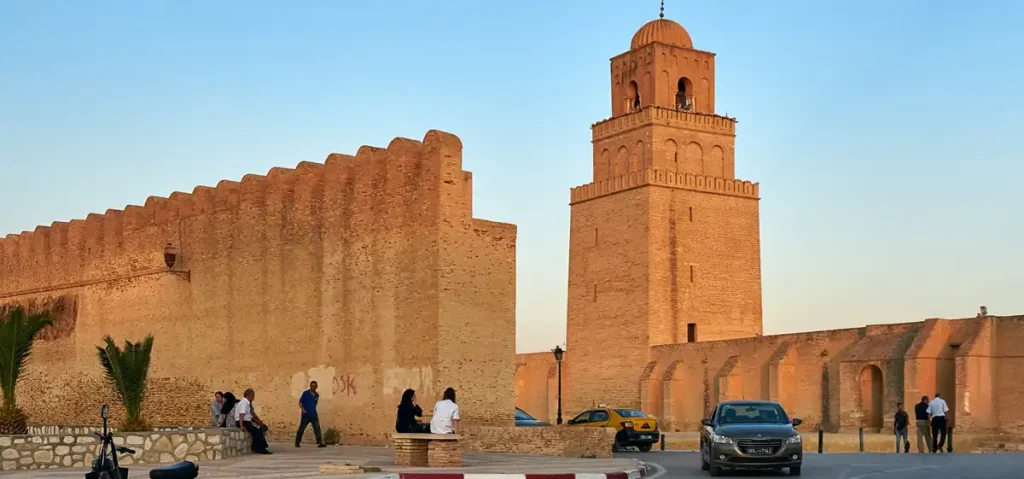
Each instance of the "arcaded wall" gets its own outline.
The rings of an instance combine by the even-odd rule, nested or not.
[[[34,421],[49,424],[95,424],[101,402],[110,400],[103,387],[95,349],[105,333],[121,339],[138,339],[151,332],[156,338],[147,411],[157,424],[202,425],[207,419],[206,406],[215,390],[257,389],[256,406],[273,431],[289,431],[298,423],[296,400],[311,378],[321,383],[321,417],[325,427],[340,427],[347,440],[378,441],[391,426],[400,393],[409,386],[418,389],[421,403],[430,404],[448,385],[458,389],[465,419],[481,423],[511,424],[513,403],[515,226],[472,219],[470,174],[461,171],[461,142],[453,136],[432,130],[422,142],[397,138],[387,149],[362,147],[356,156],[331,155],[324,164],[302,162],[296,169],[274,168],[266,176],[248,175],[240,182],[221,181],[216,188],[198,187],[192,194],[174,193],[168,198],[150,197],[145,204],[6,237],[0,243],[0,303],[41,303],[59,300],[76,306],[37,345],[32,365],[19,388],[19,402]],[[162,250],[170,242],[183,254],[175,269],[190,271],[192,281],[166,272]]]
[[[996,410],[995,421],[1002,430],[1016,434],[1024,433],[1024,412],[1020,405],[1024,395],[1024,383],[1021,379],[1024,375],[1024,316],[1000,318],[993,322],[992,341],[995,355],[993,368],[991,397]],[[972,396],[972,408],[978,401]]]
[[[557,419],[557,365],[552,352],[541,352],[537,353],[516,354],[515,383],[515,406],[539,420],[555,424]],[[567,397],[569,381],[563,369],[563,399]],[[563,410],[563,421],[570,415],[568,410]],[[563,361],[568,361],[569,354],[564,352]],[[563,401],[563,406],[568,405]]]

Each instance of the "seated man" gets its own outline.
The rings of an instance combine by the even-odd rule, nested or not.
[[[255,413],[253,403],[255,394],[253,389],[250,388],[245,390],[243,397],[234,408],[234,414],[235,420],[241,428],[249,432],[253,438],[251,444],[252,452],[260,454],[272,454],[268,449],[268,445],[264,433],[267,429],[266,425],[259,418]]]

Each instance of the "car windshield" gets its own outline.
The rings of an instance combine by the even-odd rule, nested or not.
[[[633,410],[619,409],[615,409],[616,413],[623,418],[645,418],[646,416],[645,414],[639,411]]]
[[[721,425],[740,424],[788,424],[790,421],[784,410],[778,404],[764,403],[758,403],[754,404],[723,404],[718,412],[717,421]]]
[[[515,409],[515,419],[518,420],[533,420],[535,419],[525,412],[519,409]]]

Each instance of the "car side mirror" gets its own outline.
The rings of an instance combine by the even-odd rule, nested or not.
[[[798,418],[794,418],[792,421],[792,425],[795,427],[800,426],[798,425],[802,424],[802,420]]]
[[[701,420],[701,424],[704,426],[713,426],[713,423],[711,419],[706,418]]]

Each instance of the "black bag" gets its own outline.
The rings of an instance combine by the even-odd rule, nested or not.
[[[195,479],[198,475],[199,468],[195,463],[188,461],[184,461],[176,464],[151,470],[149,474],[150,479]]]

